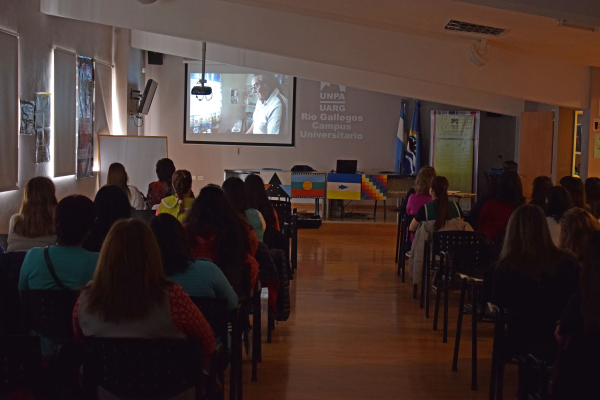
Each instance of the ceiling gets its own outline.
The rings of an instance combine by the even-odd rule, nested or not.
[[[447,0],[301,0],[220,0],[226,2],[235,3],[296,14],[422,36],[449,41],[462,41],[466,38],[475,39],[477,35],[445,31],[444,26],[451,19],[510,30],[500,37],[488,38],[492,48],[499,47],[525,54],[536,54],[589,66],[600,66],[600,31],[594,32],[557,26],[557,16],[588,22],[600,22],[600,1],[577,1],[561,2],[570,6],[573,12],[567,13],[558,5],[552,9],[536,8],[530,4],[544,2],[552,6],[555,0],[521,0],[517,1],[471,0],[451,1]],[[530,3],[528,8],[522,7]],[[578,3],[582,3],[580,7],[576,7]],[[583,15],[587,12],[587,18]]]

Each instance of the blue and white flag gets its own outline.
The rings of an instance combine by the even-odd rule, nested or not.
[[[403,168],[403,172],[406,174],[416,175],[421,166],[421,159],[420,155],[421,151],[420,130],[420,102],[416,99],[410,130],[407,141]]]
[[[401,104],[401,108],[399,125],[397,133],[397,136],[395,152],[395,159],[394,170],[396,174],[403,173],[403,162],[405,154],[405,122],[406,106],[404,101],[402,98]]]

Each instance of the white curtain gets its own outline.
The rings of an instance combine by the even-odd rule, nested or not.
[[[0,32],[0,53],[2,57],[0,64],[0,172],[0,191],[16,189],[18,185],[18,134],[19,127],[18,80],[18,57],[19,39],[15,36]]]
[[[76,87],[77,81],[77,57],[73,54],[55,48],[54,53],[54,106],[54,176],[57,177],[76,174],[76,154],[77,132],[76,118],[77,112],[76,105],[77,91]]]

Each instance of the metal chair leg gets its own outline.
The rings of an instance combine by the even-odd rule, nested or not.
[[[478,289],[473,281],[472,286],[472,344],[472,383],[471,390],[477,390],[477,313]]]
[[[418,287],[418,285],[417,284],[413,284],[413,299],[417,299]]]
[[[467,286],[467,282],[466,278],[462,278],[461,291],[459,306],[459,309],[456,332],[454,354],[453,358],[452,371],[457,371],[457,367],[459,352],[460,342],[462,327],[464,303],[465,303],[465,297]]]
[[[430,294],[431,284],[430,280],[431,278],[430,268],[431,262],[430,264],[429,254],[428,256],[426,266],[426,272],[424,284],[425,288],[425,317],[428,318],[430,317]]]
[[[445,257],[445,262],[446,266],[444,269],[445,273],[444,278],[444,306],[443,327],[443,343],[447,343],[448,331],[449,309],[449,298],[450,272],[449,257]],[[439,267],[442,268],[442,266]]]

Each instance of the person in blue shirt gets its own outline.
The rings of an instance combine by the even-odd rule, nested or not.
[[[57,244],[48,247],[49,258],[58,278],[63,285],[71,289],[77,289],[86,285],[93,278],[99,253],[90,252],[80,247],[89,234],[96,217],[94,204],[89,198],[79,195],[71,195],[60,201],[56,208],[55,219],[57,239]],[[61,288],[53,278],[44,257],[44,247],[29,249],[26,255],[20,272],[19,283],[19,291],[30,289],[57,289]]]
[[[229,310],[235,310],[238,306],[238,297],[222,270],[209,259],[194,259],[192,252],[187,242],[184,227],[175,217],[169,214],[164,213],[153,217],[150,226],[156,237],[160,248],[164,267],[167,278],[181,286],[188,295],[194,297],[222,298],[227,299]]]

